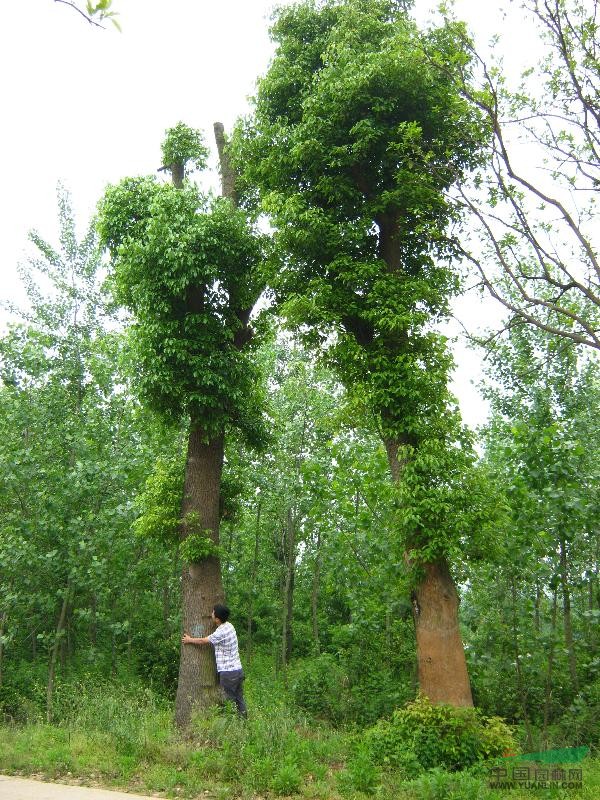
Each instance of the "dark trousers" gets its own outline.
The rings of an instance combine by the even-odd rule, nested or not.
[[[219,672],[219,680],[220,686],[226,698],[235,702],[239,715],[246,718],[247,714],[246,705],[243,696],[243,682],[245,677],[242,670],[235,670],[231,671]]]

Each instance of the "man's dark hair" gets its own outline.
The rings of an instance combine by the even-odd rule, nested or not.
[[[223,623],[227,621],[230,615],[230,611],[228,607],[224,605],[218,604],[213,607],[214,616],[218,619]]]

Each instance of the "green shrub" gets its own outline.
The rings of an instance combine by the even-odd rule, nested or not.
[[[600,728],[598,721],[600,714],[600,677],[594,682],[583,688],[575,698],[566,713],[555,727],[556,732],[560,737],[564,746],[571,747],[582,745],[587,745],[597,750],[600,749]]]
[[[343,689],[345,681],[345,674],[333,656],[329,654],[323,654],[312,659],[304,661],[293,668],[290,684],[290,690],[294,703],[300,708],[323,719],[334,722],[339,722],[343,716]]]
[[[4,670],[3,681],[0,687],[0,721],[21,724],[40,721],[45,718],[47,665],[41,661],[35,665],[25,661],[7,661]]]
[[[274,781],[274,765],[272,759],[268,757],[261,757],[251,761],[246,778],[246,782],[254,791],[262,793],[267,791]]]
[[[168,637],[158,637],[141,633],[134,637],[136,670],[141,677],[150,683],[153,689],[169,699],[175,699],[179,669],[179,662],[181,642],[181,636],[179,630]]]
[[[343,712],[343,722],[355,723],[362,728],[375,724],[381,718],[392,714],[394,710],[415,697],[414,668],[416,660],[413,618],[405,618],[405,610],[398,605],[385,622],[379,618],[380,605],[376,603],[365,610],[365,618],[358,623],[339,625],[330,631],[331,641],[328,650],[335,653],[337,661],[344,673]],[[366,640],[364,635],[365,630],[370,631]]]
[[[420,800],[486,800],[492,796],[489,789],[481,778],[465,773],[449,773],[441,769],[437,768],[404,785],[408,789],[414,791],[415,795]]]
[[[219,553],[218,545],[213,542],[209,536],[210,531],[191,532],[182,542],[179,547],[179,552],[183,561],[187,563],[200,563],[211,557],[216,557]],[[191,517],[192,512],[185,517]]]
[[[4,721],[22,722],[26,721],[24,709],[24,703],[25,699],[19,690],[13,685],[5,684],[0,687],[0,715]]]
[[[277,771],[271,783],[272,790],[278,795],[289,795],[298,793],[300,789],[302,780],[302,776],[300,771],[296,764],[289,760],[283,763]]]
[[[391,719],[381,721],[364,733],[364,741],[374,762],[396,768],[406,767],[407,754],[426,770],[439,767],[452,771],[464,769],[478,762],[501,756],[507,751],[516,752],[516,744],[510,728],[499,718],[485,718],[474,708],[458,708],[446,705],[434,705],[425,697],[419,696],[416,700],[395,711]]]
[[[369,752],[364,746],[360,746],[357,750],[353,757],[349,761],[344,771],[340,773],[338,780],[340,787],[343,791],[357,791],[366,794],[371,794],[375,793],[380,782],[379,770],[374,766]]]

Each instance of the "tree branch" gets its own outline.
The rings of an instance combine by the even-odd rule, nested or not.
[[[93,19],[75,4],[75,3],[70,0],[53,0],[57,3],[63,4],[72,8],[84,18],[88,23],[92,25],[100,28],[105,29],[105,26],[101,24],[97,21]]]

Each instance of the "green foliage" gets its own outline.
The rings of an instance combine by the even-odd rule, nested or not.
[[[578,693],[556,726],[553,732],[555,736],[560,735],[565,745],[571,747],[581,745],[586,745],[595,748],[596,752],[600,751],[600,732],[598,724],[598,716],[600,712],[600,677],[596,677],[594,681],[589,684]]]
[[[597,559],[599,425],[596,411],[600,402],[598,365],[569,341],[549,336],[523,323],[513,322],[506,336],[496,342],[488,355],[489,377],[486,392],[493,412],[484,438],[486,467],[499,492],[504,494],[504,517],[499,522],[494,566],[472,565],[473,582],[463,604],[463,618],[468,627],[469,659],[477,704],[488,713],[500,713],[510,719],[525,719],[530,740],[539,736],[542,743],[561,735],[560,729],[573,713],[569,709],[583,684],[594,680],[596,666],[588,673],[585,665],[594,665],[597,653],[595,572]],[[530,646],[533,641],[543,644],[540,648]]]
[[[271,787],[276,795],[289,795],[299,793],[302,782],[302,774],[296,765],[291,759],[281,765],[274,776],[271,782]]]
[[[479,777],[466,772],[447,772],[439,768],[434,768],[406,785],[415,792],[419,800],[487,800],[493,796],[488,788]]]
[[[444,558],[455,564],[468,560],[493,559],[500,551],[500,543],[490,537],[490,532],[496,529],[499,520],[506,518],[504,499],[488,469],[477,464],[472,433],[460,427],[458,417],[454,423],[446,424],[450,430],[445,435],[440,431],[433,430],[423,436],[417,448],[406,446],[398,452],[404,466],[396,487],[395,503],[398,529],[402,532],[404,541],[409,542],[414,566]],[[450,433],[453,427],[455,436]]]
[[[417,762],[403,773],[379,769],[355,733],[341,733],[313,721],[309,723],[286,707],[282,678],[275,680],[268,661],[259,659],[248,671],[248,699],[252,713],[246,723],[216,709],[198,716],[185,737],[178,737],[173,727],[171,711],[163,698],[143,687],[129,674],[122,673],[107,680],[83,669],[57,685],[56,708],[58,726],[43,725],[33,717],[27,725],[10,724],[0,728],[0,771],[56,779],[78,780],[103,786],[144,792],[165,791],[191,799],[209,791],[215,797],[276,794],[300,794],[308,800],[328,800],[374,794],[382,800],[495,800],[501,796],[489,790],[487,768],[465,772],[446,772],[438,767],[418,776],[421,768]],[[584,793],[573,792],[573,797],[595,800],[600,778],[597,762],[587,759],[584,765]],[[516,790],[510,794],[518,800],[527,796]]]
[[[396,710],[390,720],[382,720],[364,733],[364,741],[375,763],[392,767],[400,767],[405,764],[408,754],[424,769],[439,767],[452,771],[464,769],[474,764],[501,756],[508,752],[515,752],[516,746],[514,736],[509,727],[499,718],[485,718],[474,708],[460,708],[444,705],[434,705],[426,697],[420,696],[404,708]]]
[[[329,654],[323,654],[318,657],[303,661],[296,665],[290,679],[290,694],[297,706],[320,718],[333,722],[338,722],[344,717],[343,698],[343,689],[347,679],[342,668],[333,656]]]
[[[45,689],[46,665],[13,660],[7,675],[4,668],[2,684],[0,686],[0,720],[7,724],[16,724],[35,723],[41,721],[43,717],[45,698]]]
[[[193,534],[198,521],[194,512],[189,512],[183,521],[181,517],[184,473],[184,458],[182,452],[173,456],[159,458],[145,482],[144,489],[137,495],[136,506],[140,512],[133,524],[133,529],[138,536],[145,537],[171,545],[178,543],[184,520],[187,527]],[[240,511],[240,494],[245,488],[236,476],[227,471],[222,477],[220,502],[221,508],[221,518],[233,523]],[[199,542],[197,547],[206,550],[206,546]],[[193,549],[197,546],[190,543],[185,547]],[[216,551],[211,553],[207,551],[207,555],[216,555]]]
[[[260,271],[263,249],[262,239],[248,223],[244,213],[234,208],[229,200],[220,198],[209,201],[191,186],[160,185],[154,178],[127,179],[109,188],[100,204],[98,224],[102,242],[112,254],[112,284],[117,300],[133,312],[132,351],[138,366],[137,388],[142,399],[165,416],[177,419],[187,415],[200,421],[208,436],[215,436],[227,426],[240,429],[250,442],[258,443],[263,435],[261,378],[246,347],[251,331],[244,327],[263,286]]]
[[[198,766],[237,784],[241,784],[258,794],[273,793],[288,794],[309,788],[316,778],[326,779],[329,766],[346,757],[347,739],[322,725],[309,722],[288,705],[281,675],[275,679],[270,662],[262,658],[251,663],[245,691],[248,700],[249,718],[245,723],[232,716],[214,711],[195,718],[193,730],[202,747],[196,757]],[[331,784],[327,781],[324,797],[330,796]]]
[[[376,792],[381,780],[379,771],[374,765],[369,751],[363,746],[359,746],[353,756],[348,762],[345,770],[340,773],[338,780],[340,786],[348,791],[357,791],[369,795],[373,794]]]
[[[210,537],[211,531],[202,531],[200,532],[192,532],[181,542],[179,550],[181,558],[188,563],[199,563],[209,558],[219,556],[219,548]],[[193,519],[189,524],[194,525]],[[190,517],[191,513],[186,516]]]
[[[116,29],[120,31],[121,27],[117,19],[118,12],[112,10],[112,0],[86,0],[85,7],[85,12],[74,2],[66,3],[81,13],[90,23],[98,25],[105,20],[109,20]]]
[[[149,728],[157,725],[162,728],[161,721],[155,717],[167,717],[169,709],[163,698],[150,689],[139,684],[131,674],[121,681],[104,681],[92,672],[78,675],[61,683],[57,692],[55,712],[57,724],[91,733],[100,733],[114,741],[121,752],[133,755],[143,750],[150,733]]]
[[[195,169],[202,170],[206,165],[209,151],[204,143],[202,134],[199,130],[193,129],[179,121],[175,127],[166,130],[165,137],[161,146],[163,164],[167,166],[176,164],[184,167],[191,163]]]
[[[136,504],[141,513],[134,522],[133,528],[137,535],[171,543],[178,541],[181,524],[181,505],[183,490],[183,472],[184,468],[183,457],[181,455],[157,459],[152,472],[147,478],[143,489],[136,498]]]
[[[156,694],[171,700],[175,699],[178,678],[181,643],[181,636],[179,628],[166,635],[157,635],[155,629],[142,629],[137,631],[133,639],[135,654],[136,674],[151,687]]]
[[[175,623],[162,600],[164,592],[178,592],[169,559],[153,541],[137,542],[130,532],[135,515],[132,497],[171,437],[130,398],[124,342],[111,319],[109,332],[104,328],[111,309],[104,302],[100,282],[101,256],[93,226],[79,239],[67,192],[59,190],[59,243],[55,246],[33,232],[34,255],[22,271],[30,307],[0,340],[0,495],[0,570],[2,577],[0,612],[2,671],[6,694],[1,702],[6,714],[20,721],[40,712],[52,690],[47,663],[52,659],[65,666],[76,656],[94,661],[110,672],[141,630],[158,625],[166,632]],[[62,628],[56,625],[65,599],[69,608]]]
[[[170,735],[169,711],[164,702],[150,691],[139,686],[130,675],[126,681],[112,681],[108,684],[98,680],[97,674],[81,674],[79,678],[58,685],[55,708],[58,726],[52,727],[33,722],[21,728],[4,729],[0,749],[0,762],[3,770],[41,773],[51,778],[72,774],[87,775],[91,772],[105,781],[129,779],[139,759],[149,758],[153,760]]]
[[[258,197],[250,191],[246,201],[271,215],[281,258],[272,262],[271,281],[286,320],[310,346],[318,350],[359,406],[374,419],[384,442],[414,455],[424,446],[397,504],[410,516],[399,520],[398,532],[427,558],[458,549],[460,538],[486,515],[463,515],[466,496],[459,493],[473,457],[446,386],[452,363],[444,338],[435,332],[435,325],[448,314],[448,300],[458,289],[458,279],[452,260],[459,250],[446,229],[458,214],[447,193],[478,161],[485,131],[477,111],[460,92],[461,79],[470,70],[469,46],[461,26],[447,25],[423,34],[399,5],[390,1],[333,0],[320,4],[307,2],[279,9],[271,32],[277,49],[269,71],[259,83],[253,116],[238,126],[232,148],[247,185],[258,187]],[[462,511],[455,516],[446,513],[455,501]],[[458,478],[447,487],[446,473]]]

